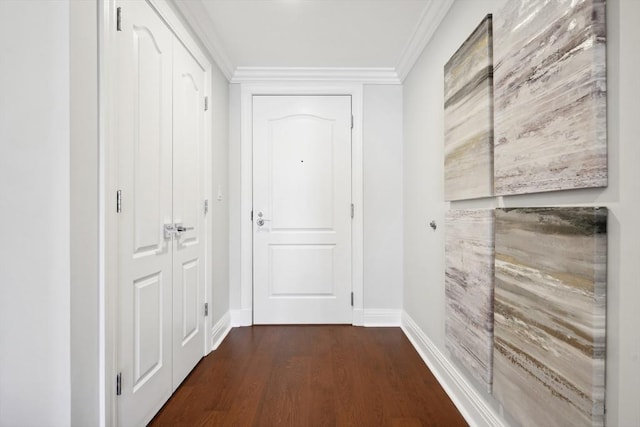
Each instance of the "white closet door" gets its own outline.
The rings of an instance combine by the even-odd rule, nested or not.
[[[164,224],[172,224],[172,80],[172,57],[173,35],[150,6],[144,1],[122,2],[123,10],[121,28],[117,35],[119,69],[117,86],[119,143],[118,148],[119,171],[118,186],[122,195],[121,212],[118,216],[119,224],[119,313],[118,366],[122,377],[121,394],[118,398],[118,421],[121,426],[145,425],[172,393],[172,350],[171,346],[172,314],[172,263],[171,240],[164,237]]]
[[[255,324],[272,323],[352,323],[352,308],[350,302],[351,280],[351,98],[347,96],[255,96],[253,102],[253,119],[254,299],[254,320]]]
[[[204,113],[204,71],[177,39],[174,43],[173,87],[173,215],[176,226],[184,230],[176,233],[173,244],[173,388],[176,388],[204,355],[204,272],[205,268],[204,247],[203,173]]]

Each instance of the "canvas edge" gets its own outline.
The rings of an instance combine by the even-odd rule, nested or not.
[[[445,347],[454,361],[460,364],[464,371],[482,385],[488,393],[492,393],[493,383],[493,306],[495,283],[495,209],[448,209],[445,214],[445,326]],[[446,295],[446,291],[448,284],[446,273],[448,266],[446,258],[446,249],[450,227],[452,222],[457,218],[456,214],[467,214],[477,220],[488,220],[488,235],[490,235],[490,244],[492,248],[490,258],[491,259],[489,267],[491,272],[491,279],[488,310],[491,317],[490,326],[488,351],[489,355],[486,372],[489,380],[482,379],[482,373],[477,373],[469,367],[463,352],[462,356],[452,341],[451,337],[446,333],[450,324],[449,317],[449,301]],[[466,357],[476,357],[473,353],[467,352]]]
[[[489,175],[490,189],[488,193],[481,192],[473,193],[451,194],[452,190],[448,190],[446,175],[447,166],[446,157],[446,128],[444,129],[443,142],[443,169],[445,176],[443,180],[444,194],[444,201],[452,201],[471,200],[494,197],[495,193],[494,150],[494,78],[494,62],[493,45],[494,41],[493,24],[493,13],[488,13],[484,17],[447,61],[443,68],[443,93],[446,93],[446,79],[447,71],[453,58],[461,51],[468,41],[475,37],[485,24],[487,25],[488,41],[488,49],[487,53],[489,64],[489,69],[488,82],[490,98],[489,103],[489,124],[490,166],[491,171]],[[445,107],[447,99],[445,97],[443,107],[443,116],[447,116]]]

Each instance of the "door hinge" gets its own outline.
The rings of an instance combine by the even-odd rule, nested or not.
[[[351,129],[355,128],[354,127],[354,117],[352,113],[351,118]]]
[[[121,384],[122,374],[123,373],[119,372],[116,377],[116,395],[119,396],[122,394],[121,388]]]
[[[204,99],[204,111],[208,111],[209,108],[208,103],[208,96],[205,96]]]
[[[205,199],[204,202],[204,212],[205,216],[207,214],[209,210],[209,206],[208,199]]]
[[[205,303],[204,306],[204,314],[205,318],[207,315],[208,317],[209,309],[208,303]]]
[[[353,202],[351,205],[351,209],[350,213],[352,220],[354,217],[355,208]]]
[[[353,308],[354,304],[354,294],[355,293],[351,292],[351,305]]]
[[[250,214],[251,221],[253,222],[253,209]]]
[[[116,201],[116,213],[121,213],[122,207],[122,192],[121,190],[117,190]]]
[[[117,7],[116,12],[116,30],[118,31],[122,31],[121,22],[121,7]]]

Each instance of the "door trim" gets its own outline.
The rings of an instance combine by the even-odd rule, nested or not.
[[[352,133],[352,199],[355,209],[352,225],[352,289],[354,297],[352,325],[363,326],[363,150],[362,115],[363,109],[363,84],[317,83],[303,82],[305,83],[251,83],[241,84],[240,95],[240,139],[240,291],[240,316],[233,318],[233,326],[248,326],[253,324],[253,225],[251,217],[253,195],[252,180],[252,144],[253,124],[252,103],[254,95],[342,95],[351,96],[354,121]]]
[[[116,122],[118,101],[114,96],[114,91],[117,86],[115,65],[116,51],[116,0],[98,0],[98,59],[99,125],[99,232],[97,237],[99,245],[99,365],[99,414],[101,427],[117,425],[117,403],[115,391],[115,380],[117,372],[118,340],[118,232],[118,219],[115,210],[115,196],[117,189],[118,174]],[[168,27],[204,70],[204,91],[211,101],[211,81],[212,63],[191,34],[184,26],[169,0],[146,0],[159,15]],[[212,108],[204,113],[204,137],[203,182],[204,198],[212,202],[212,162],[204,159],[212,159],[211,139],[212,135]],[[210,260],[213,224],[211,209],[204,220],[205,258],[205,302],[212,303],[212,260]],[[203,346],[203,356],[212,350],[217,334],[211,313],[204,321],[205,335]]]

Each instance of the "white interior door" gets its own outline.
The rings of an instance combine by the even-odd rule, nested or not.
[[[118,185],[121,195],[121,210],[118,216],[119,257],[118,338],[118,369],[121,375],[118,409],[118,425],[135,426],[147,424],[204,354],[204,214],[203,210],[204,72],[149,4],[144,1],[120,1],[117,6],[122,7],[121,30],[117,34],[118,90]]]
[[[176,227],[182,227],[176,231],[173,246],[173,387],[174,391],[204,354],[204,249],[204,223],[202,170],[204,133],[204,71],[177,39],[174,44],[173,89],[173,216]]]
[[[119,217],[119,313],[118,367],[121,374],[121,395],[118,399],[118,424],[122,426],[146,424],[172,393],[172,354],[171,341],[172,319],[172,260],[171,241],[164,238],[163,226],[172,222],[172,48],[173,38],[171,33],[154,11],[144,2],[125,2],[126,16],[117,37],[118,49],[118,162],[118,185],[122,195],[121,210]]]
[[[282,323],[352,323],[351,285],[351,96],[254,96],[253,101],[253,136],[254,324]]]

